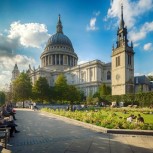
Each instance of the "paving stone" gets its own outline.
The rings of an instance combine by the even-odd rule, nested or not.
[[[17,110],[16,118],[18,119],[16,123],[18,124],[18,129],[22,132],[15,134],[15,138],[11,138],[8,147],[8,149],[12,151],[12,153],[104,153],[149,153],[153,152],[153,136],[139,136],[123,134],[111,134],[99,132],[83,127],[79,125],[74,125],[74,124],[50,115],[43,113],[43,116],[39,111],[23,110]]]

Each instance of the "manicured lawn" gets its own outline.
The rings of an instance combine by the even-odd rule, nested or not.
[[[124,108],[97,108],[91,107],[93,108],[89,108],[86,110],[77,110],[74,112],[62,110],[56,110],[45,108],[42,109],[42,111],[45,111],[53,113],[59,115],[74,119],[88,123],[93,124],[104,127],[112,129],[112,128],[117,129],[136,129],[149,130],[153,130],[153,109],[148,109],[146,108],[142,109]],[[145,123],[137,123],[136,119],[133,120],[132,123],[127,122],[126,120],[132,113],[135,117],[136,116],[139,114],[144,118]],[[125,112],[126,109],[126,114]]]

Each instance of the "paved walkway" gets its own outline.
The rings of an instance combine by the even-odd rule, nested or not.
[[[101,133],[65,122],[58,119],[45,113],[38,112],[38,111],[25,110],[17,110],[16,116],[17,120],[16,122],[18,125],[17,129],[22,132],[15,134],[15,137],[10,139],[8,146],[9,149],[12,150],[12,153],[153,153],[153,136],[143,136],[111,134]]]

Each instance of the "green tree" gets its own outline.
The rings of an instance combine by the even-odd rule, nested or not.
[[[58,75],[57,79],[55,81],[55,85],[54,89],[55,93],[55,99],[60,101],[61,102],[62,102],[67,99],[68,86],[66,78],[63,74],[59,74],[61,75]]]
[[[78,90],[80,94],[80,101],[82,102],[86,100],[86,95],[85,97],[84,91],[80,90]]]
[[[101,84],[99,88],[99,92],[100,96],[101,97],[105,95],[110,95],[111,93],[111,87],[104,85],[106,84]]]
[[[0,92],[0,106],[2,106],[5,102],[5,93],[1,91]]]
[[[24,107],[24,102],[25,100],[29,100],[31,98],[32,90],[32,84],[30,78],[27,73],[22,72],[16,79],[16,80],[13,81],[13,99],[16,101],[23,101],[23,109]]]
[[[44,100],[48,101],[50,96],[50,90],[48,82],[46,78],[44,77],[39,77],[39,78],[35,83],[32,90],[33,92],[33,98],[31,99],[36,100],[43,102]]]
[[[75,102],[80,101],[81,97],[80,91],[73,85],[68,85],[67,96],[66,100],[70,102],[69,103],[71,106],[71,111]]]
[[[153,81],[153,76],[149,75],[151,76],[148,76],[149,81]]]
[[[90,92],[86,99],[87,105],[89,105],[93,104],[93,97],[91,92]]]
[[[10,91],[6,91],[8,92],[5,92],[5,97],[6,101],[12,101],[12,95]]]
[[[138,88],[138,93],[142,93],[143,91],[143,85],[140,84]]]

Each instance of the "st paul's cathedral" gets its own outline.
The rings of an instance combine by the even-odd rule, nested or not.
[[[127,28],[125,25],[123,15],[123,6],[121,6],[121,16],[120,23],[119,27],[117,31],[117,39],[116,46],[113,45],[112,52],[112,62],[108,63],[105,63],[99,60],[95,60],[82,64],[78,65],[78,57],[71,41],[64,33],[60,16],[59,14],[58,21],[56,27],[56,33],[51,36],[48,41],[45,48],[40,57],[41,62],[41,66],[36,69],[32,69],[30,65],[29,66],[28,72],[33,84],[37,81],[39,77],[44,77],[47,79],[50,86],[54,86],[55,81],[59,74],[63,73],[67,80],[67,84],[74,85],[78,88],[83,91],[86,96],[90,94],[94,94],[98,89],[101,84],[106,84],[106,86],[111,86],[112,90],[112,95],[119,95],[123,94],[132,93],[136,90],[134,74],[134,53],[133,46],[132,42],[128,45],[129,44],[127,36]],[[17,63],[12,72],[12,80],[14,80],[19,74]]]

